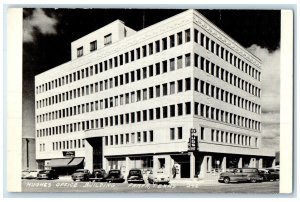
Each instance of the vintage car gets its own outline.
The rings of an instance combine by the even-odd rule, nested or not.
[[[89,178],[90,181],[94,181],[95,182],[100,181],[98,182],[102,181],[106,181],[105,180],[107,176],[107,174],[105,170],[103,169],[94,169],[92,173]]]
[[[42,170],[38,172],[37,177],[38,180],[43,179],[48,179],[46,180],[54,179],[58,179],[59,177],[55,170]]]
[[[129,172],[128,176],[127,177],[127,182],[130,183],[144,183],[144,181],[142,173],[140,169],[131,169]]]
[[[79,180],[80,181],[89,181],[90,175],[90,171],[86,169],[78,169],[72,174],[71,178],[72,176],[73,181]]]
[[[263,180],[263,179],[259,173],[258,169],[254,168],[237,168],[230,172],[225,172],[220,174],[218,181],[221,182],[227,183],[232,182],[251,182],[253,183],[258,182]]]
[[[151,184],[169,184],[170,180],[170,178],[163,169],[160,169],[156,171],[151,170],[148,176],[148,182]]]
[[[22,177],[20,178],[25,179],[36,179],[38,174],[39,170],[23,170],[22,173]]]
[[[264,181],[272,181],[279,180],[279,172],[271,170],[271,171],[267,169],[259,169],[259,172],[261,176],[262,176]]]
[[[121,170],[115,169],[111,170],[110,170],[106,178],[106,181],[110,183],[113,182],[121,182],[121,183],[125,181],[124,177],[121,172]]]

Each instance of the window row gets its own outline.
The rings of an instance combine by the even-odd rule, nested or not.
[[[204,34],[199,32],[197,29],[194,29],[194,41],[202,46],[219,57],[226,61],[235,67],[244,72],[255,79],[259,81],[261,80],[261,72],[257,70],[250,65],[242,59],[241,59],[231,52],[223,47],[223,46],[214,41]]]
[[[76,139],[72,140],[69,140],[56,142],[52,142],[52,150],[55,151],[69,149],[75,149],[79,148],[77,149],[84,148],[85,146],[85,140],[83,139]]]
[[[239,145],[251,147],[258,147],[258,138],[256,137],[252,137],[247,135],[239,134],[223,131],[212,129],[211,137],[211,141],[215,142],[219,142],[223,143]],[[256,139],[253,139],[254,138]]]
[[[94,75],[108,70],[114,68],[118,67],[131,62],[141,59],[142,57],[146,57],[173,47],[186,43],[190,42],[190,29],[186,29],[188,30],[182,31],[164,38],[127,52],[104,61],[97,64],[89,66],[91,67],[86,67],[82,69],[69,74],[57,79],[48,82],[40,85],[36,87],[36,94],[40,93],[71,83]],[[83,48],[82,46],[80,51],[79,49],[79,54],[83,54]]]
[[[159,75],[165,73],[169,71],[174,71],[176,67],[176,69],[181,69],[183,66],[183,58],[185,67],[191,66],[191,57],[190,53],[183,55],[178,57],[167,60],[145,67],[123,74],[101,81],[94,83],[75,89],[46,98],[36,101],[36,108],[40,108],[48,106],[73,99],[83,96],[96,93],[116,87],[131,83],[154,76]]]
[[[243,98],[239,96],[224,90],[220,88],[196,78],[194,80],[194,90],[201,93],[214,98],[225,102],[236,106],[247,110],[255,113],[260,114],[261,112],[261,106],[257,104]]]
[[[36,116],[37,123],[49,121],[58,119],[68,117],[100,110],[115,107],[137,102],[169,95],[182,92],[191,90],[191,78],[182,79],[147,88],[142,89],[103,99],[92,102],[86,103],[71,107],[50,112]],[[177,85],[177,88],[174,86]]]
[[[206,118],[222,122],[227,123],[246,128],[256,130],[261,130],[261,123],[258,121],[248,118],[229,112],[213,107],[195,102],[194,113],[195,115],[199,115],[205,118]]]
[[[123,114],[112,116],[96,119],[67,124],[65,125],[56,126],[48,128],[40,129],[36,131],[38,137],[50,136],[53,135],[69,133],[88,130],[92,129],[96,129],[113,126],[138,123],[144,121],[148,121],[157,120],[165,118],[171,118],[176,116],[191,115],[192,107],[190,102],[185,102],[187,103],[183,103],[149,109]]]
[[[117,145],[130,144],[141,143],[152,142],[154,141],[154,137],[153,130],[149,130],[151,131],[134,132],[130,133],[121,134],[106,136],[104,137],[105,141],[106,142],[104,142],[106,146],[111,145]]]
[[[233,74],[229,72],[221,67],[202,57],[197,54],[195,54],[194,59],[194,63],[195,67],[197,67],[211,75],[224,81],[249,93],[258,97],[262,96],[261,95],[261,89],[244,80]]]

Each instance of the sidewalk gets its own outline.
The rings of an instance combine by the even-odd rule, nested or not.
[[[218,185],[219,183],[218,181],[219,175],[210,175],[203,178],[196,178],[190,179],[192,178],[173,179],[170,180],[170,184],[179,185]]]

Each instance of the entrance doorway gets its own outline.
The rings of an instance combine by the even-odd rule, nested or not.
[[[96,137],[94,138],[88,138],[87,140],[93,148],[93,169],[99,169],[103,167],[103,161],[102,163],[103,155],[102,137]]]
[[[175,156],[170,156],[174,159],[174,163],[177,164],[181,165],[180,166],[180,174],[181,178],[190,178],[190,156],[186,155],[173,155]]]

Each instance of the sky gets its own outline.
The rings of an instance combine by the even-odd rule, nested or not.
[[[23,121],[23,137],[34,137],[34,76],[40,73],[71,60],[71,42],[118,19],[122,20],[129,27],[137,31],[184,11],[179,9],[53,9],[23,9]],[[279,132],[280,103],[280,11],[272,10],[197,10],[208,19],[248,50],[260,58],[263,64],[261,77],[262,81],[262,146],[279,150],[279,141],[280,131]]]

